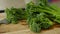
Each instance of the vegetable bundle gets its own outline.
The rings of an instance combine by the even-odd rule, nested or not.
[[[46,29],[51,27],[54,23],[53,24],[54,21],[58,23],[60,23],[60,13],[59,15],[60,11],[59,8],[56,8],[58,7],[53,5],[51,6],[48,5],[48,1],[46,0],[38,0],[38,2],[39,3],[35,4],[32,2],[28,3],[26,7],[26,11],[28,18],[27,17],[27,22],[31,30],[31,31],[36,32],[40,32],[41,30],[41,28]]]
[[[33,1],[32,3],[32,1],[27,4],[25,11],[20,8],[21,9],[14,8],[8,9],[8,8],[5,10],[7,17],[8,22],[11,23],[17,23],[17,21],[23,19],[27,19],[27,23],[29,26],[31,31],[36,32],[37,32],[37,33],[41,31],[41,29],[47,29],[51,27],[51,26],[55,24],[53,23],[54,21],[60,24],[60,8],[57,8],[57,6],[51,5],[52,6],[48,5],[48,1],[46,0],[36,0],[38,1],[36,5]]]

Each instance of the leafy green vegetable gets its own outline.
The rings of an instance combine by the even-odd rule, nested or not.
[[[20,8],[13,8],[13,7],[9,9],[8,8],[5,10],[6,14],[7,18],[6,16],[8,22],[11,23],[17,23],[17,21],[23,19],[27,19],[27,23],[29,26],[31,31],[36,32],[37,33],[41,31],[41,28],[46,29],[50,27],[55,23],[52,22],[55,21],[59,23],[60,23],[60,8],[57,8],[57,7],[53,5],[49,6],[48,3],[48,1],[46,0],[37,0],[38,2],[36,4],[33,2],[32,1],[27,4],[25,10],[23,10]],[[52,21],[52,20],[53,20],[53,21]]]
[[[36,4],[40,5],[40,8],[44,8],[42,9],[52,11],[58,11],[54,8],[53,7],[55,6],[52,6],[48,5],[48,0],[36,0],[39,2]]]
[[[41,13],[36,17],[40,20],[41,23],[41,27],[45,29],[46,29],[53,25],[53,22],[49,19],[48,18],[46,15],[47,14]]]
[[[38,20],[37,22],[35,18],[32,18],[30,22],[29,20],[30,24],[30,30],[37,33],[41,31],[41,29],[40,22]]]
[[[20,8],[15,8],[13,7],[9,9],[8,8],[5,10],[6,14],[7,18],[6,16],[8,22],[11,23],[17,23],[17,21],[22,19],[26,19],[25,14],[25,12]]]
[[[60,9],[57,6],[51,5],[50,7],[47,3],[48,3],[47,0],[45,0],[45,2],[43,0],[39,0],[40,3],[39,4],[38,6],[39,6],[40,9],[40,11],[44,12],[44,13],[48,13],[50,19],[52,19],[53,21],[56,21],[57,23],[60,23],[60,18],[59,17],[60,17],[60,14],[59,13],[60,13]],[[50,9],[52,9],[51,11]],[[43,8],[40,8],[43,7]],[[46,4],[45,3],[46,3]],[[39,5],[40,5],[40,6]],[[50,14],[50,15],[49,14]],[[53,18],[52,18],[53,17]]]

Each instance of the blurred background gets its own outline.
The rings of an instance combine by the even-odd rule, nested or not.
[[[30,0],[0,0],[0,10],[5,10],[3,9],[13,7],[20,8],[25,8],[25,4],[30,1],[32,1]],[[49,4],[55,4],[60,7],[60,0],[47,0],[51,3]],[[36,0],[32,0],[34,2],[36,2]]]

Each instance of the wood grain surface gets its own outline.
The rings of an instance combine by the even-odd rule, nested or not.
[[[55,25],[50,28],[51,29],[43,30],[39,33],[35,33],[31,31],[30,30],[28,26],[29,25],[27,25],[25,20],[21,20],[21,22],[20,20],[18,24],[1,24],[0,27],[0,34],[60,34],[60,25]],[[0,13],[0,19],[4,19],[6,17],[4,13]]]

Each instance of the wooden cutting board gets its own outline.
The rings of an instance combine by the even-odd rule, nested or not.
[[[24,30],[20,31],[22,30],[13,32],[5,33],[3,34],[60,34],[60,28],[56,28],[51,30],[45,31],[43,31],[39,33],[34,33],[29,30],[30,29]]]
[[[22,20],[21,22],[20,20],[18,24],[4,24],[0,25],[0,34],[60,34],[60,26],[59,25],[55,25],[49,29],[45,30],[43,30],[39,33],[35,33],[31,31],[30,30],[28,26],[29,25],[27,25],[25,20]],[[4,13],[0,13],[0,19],[4,19],[6,17]]]

